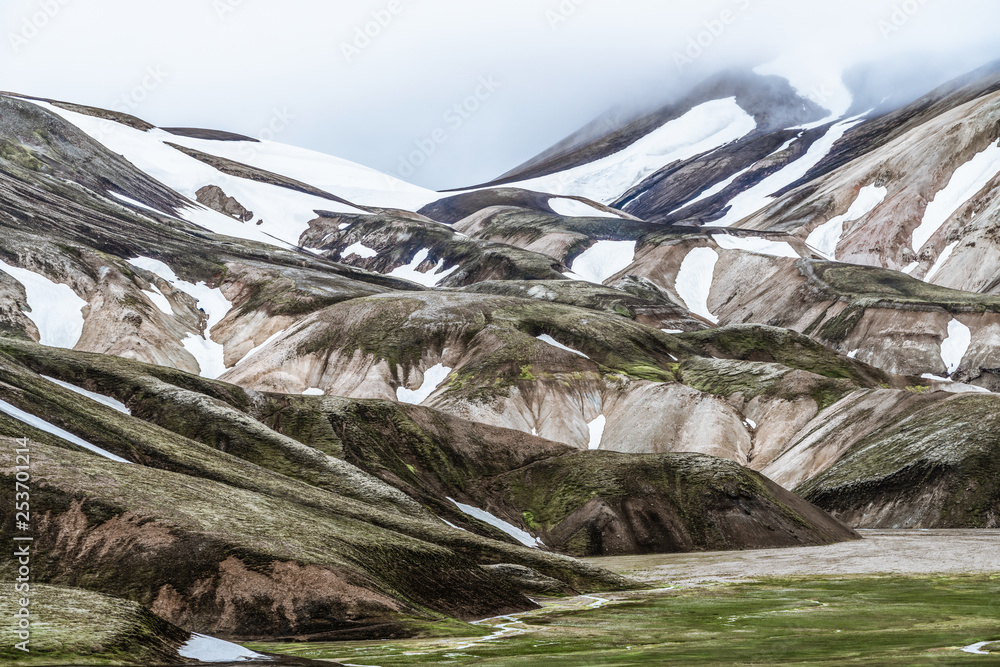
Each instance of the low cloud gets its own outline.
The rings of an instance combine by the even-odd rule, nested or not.
[[[328,152],[395,174],[432,135],[440,139],[410,178],[438,189],[492,179],[564,137],[613,106],[653,106],[718,69],[788,61],[803,65],[805,71],[852,72],[851,82],[870,98],[888,86],[901,94],[918,94],[949,77],[1000,57],[993,34],[1000,16],[1000,4],[986,0],[841,0],[717,0],[708,2],[636,0],[505,0],[502,4],[461,0],[367,0],[349,3],[324,3],[317,0],[150,0],[140,3],[129,0],[6,0],[0,9],[0,69],[3,89],[109,107],[134,91],[152,66],[171,74],[137,104],[134,113],[157,124],[210,126],[253,135],[268,123],[276,108],[295,109],[296,120],[283,131],[280,140]],[[482,76],[504,82],[458,125],[443,123],[442,115],[474,93]],[[870,61],[885,62],[882,71],[859,67]]]

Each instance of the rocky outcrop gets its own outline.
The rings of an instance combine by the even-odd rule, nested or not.
[[[199,189],[196,194],[198,203],[242,222],[250,222],[254,216],[253,212],[247,209],[234,198],[229,196],[217,185],[207,185]]]

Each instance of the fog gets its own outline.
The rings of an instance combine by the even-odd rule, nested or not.
[[[834,3],[809,0],[371,0],[323,2],[308,0],[4,0],[0,13],[4,44],[0,45],[0,89],[124,110],[163,126],[203,126],[266,137],[335,154],[439,190],[489,180],[523,162],[614,106],[641,108],[664,102],[711,73],[725,68],[766,66],[762,71],[795,70],[802,87],[830,108],[852,103],[839,87],[844,71],[869,88],[855,93],[853,103],[897,94],[911,97],[1000,56],[1000,45],[994,36],[1000,21],[1000,3],[990,0],[843,0]],[[879,67],[857,68],[875,61]]]

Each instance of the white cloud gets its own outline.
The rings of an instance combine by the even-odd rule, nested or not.
[[[940,55],[955,52],[967,69],[1000,55],[993,36],[1000,8],[993,0],[912,1],[922,6],[886,37],[879,21],[891,21],[900,0],[846,0],[834,4],[793,0],[718,0],[696,3],[684,0],[509,0],[499,4],[457,0],[398,0],[401,8],[362,52],[348,62],[342,50],[377,12],[385,12],[390,0],[326,3],[319,0],[146,0],[103,0],[98,4],[72,0],[7,0],[0,4],[0,64],[4,89],[104,106],[134,106],[133,112],[157,124],[210,126],[256,135],[281,107],[297,116],[278,140],[335,154],[387,171],[395,171],[399,156],[441,124],[444,111],[473,93],[479,76],[494,75],[504,86],[459,127],[415,175],[414,181],[439,187],[458,186],[497,175],[570,133],[612,105],[651,96],[659,99],[711,72],[735,64],[758,65],[779,57],[816,58],[843,66],[859,61],[930,49]],[[682,76],[674,68],[674,55],[728,9],[737,16]],[[138,102],[128,94],[143,83],[148,67],[160,68],[168,76]],[[60,6],[52,17],[34,21],[43,6]],[[576,7],[553,25],[550,14],[562,7]],[[233,9],[220,16],[219,2]],[[26,41],[15,50],[11,37]]]

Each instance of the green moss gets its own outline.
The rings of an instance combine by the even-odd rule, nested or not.
[[[317,659],[334,659],[355,664],[404,665],[440,664],[483,665],[543,664],[548,665],[699,665],[774,664],[807,665],[829,664],[886,665],[962,664],[987,657],[961,654],[960,647],[997,637],[993,599],[1000,593],[1000,580],[990,575],[941,577],[825,577],[770,579],[615,596],[612,603],[595,610],[584,604],[572,609],[553,601],[545,609],[520,616],[528,632],[493,642],[444,642],[414,641],[340,644],[321,647],[267,644],[254,645],[258,649]]]
[[[0,660],[9,660],[18,665],[106,665],[173,664],[181,661],[176,651],[191,635],[157,617],[136,603],[83,590],[32,583],[28,593],[32,623],[28,653],[15,649],[15,644],[21,640],[14,634],[12,622],[4,623],[0,631]],[[0,614],[6,619],[12,618],[16,612],[15,603],[25,593],[15,594],[13,583],[1,583],[0,588]]]
[[[917,391],[908,410],[888,424],[876,428],[857,442],[831,467],[795,489],[796,493],[825,509],[835,512],[849,520],[861,520],[872,507],[887,507],[878,519],[889,524],[931,528],[988,527],[1000,520],[1000,400],[992,395],[964,395],[953,397]]]
[[[843,342],[856,327],[864,317],[869,302],[853,302],[834,318],[822,325],[818,334],[825,340],[835,343]]]
[[[896,307],[920,309],[930,307],[941,308],[953,313],[972,312],[1000,312],[1000,297],[945,288],[918,280],[902,273],[881,268],[810,260],[803,263],[804,271],[811,282],[817,287],[831,294],[856,304],[864,303],[869,307]],[[848,322],[844,321],[833,333],[837,335]],[[827,340],[839,340],[827,335]]]
[[[12,142],[8,140],[4,139],[0,141],[0,159],[11,163],[21,168],[33,171],[41,171],[44,165],[29,148]]]
[[[776,363],[792,368],[801,369],[830,379],[847,379],[859,386],[871,387],[890,378],[886,373],[862,363],[839,354],[804,335],[785,329],[760,325],[732,325],[704,331],[679,335],[681,339],[708,354],[729,359]]]

